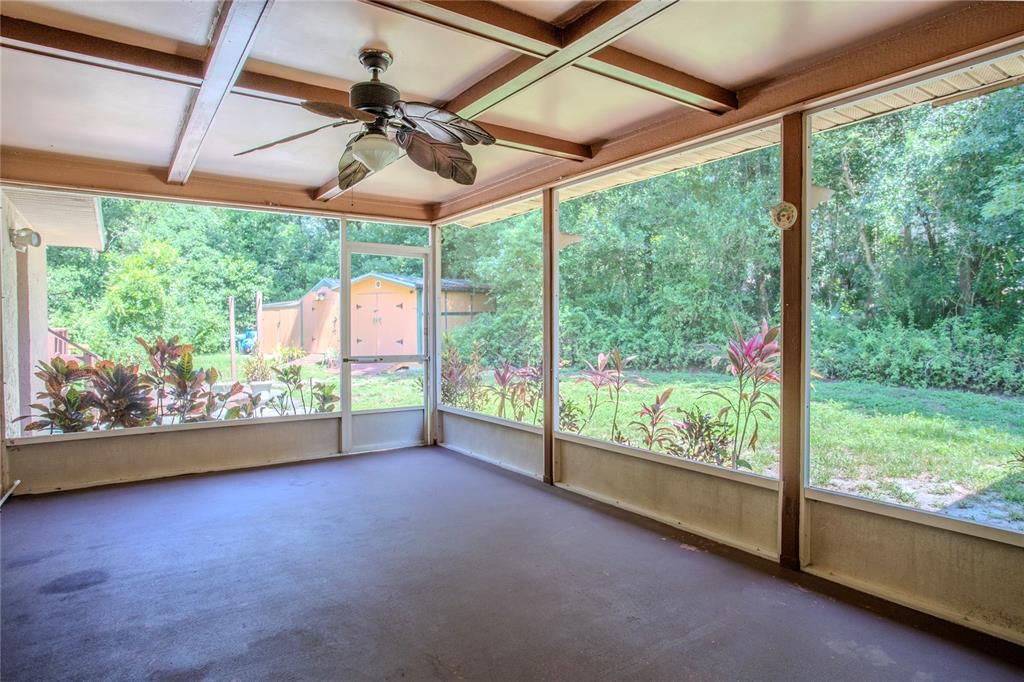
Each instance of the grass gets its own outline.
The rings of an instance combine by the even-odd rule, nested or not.
[[[354,374],[353,379],[353,410],[383,409],[397,407],[423,405],[422,370],[414,367],[368,376]],[[307,405],[311,405],[312,401],[308,384],[309,380],[329,382],[334,388],[335,393],[339,395],[339,371],[335,368],[330,368],[318,363],[303,364],[302,376],[305,381],[303,396]],[[226,382],[230,376],[230,353],[195,354],[194,359],[195,366],[206,368],[216,367]],[[236,357],[237,380],[244,383],[243,367],[246,356],[239,353]],[[295,401],[298,406],[302,402],[296,392]],[[281,390],[281,384],[275,383],[275,392]]]
[[[868,383],[815,381],[811,392],[811,485],[857,494],[873,499],[951,513],[956,516],[1024,530],[1024,468],[1016,472],[1010,464],[1014,448],[1024,447],[1024,399],[949,390],[891,387]],[[723,374],[643,372],[651,386],[630,386],[622,396],[618,427],[635,441],[639,439],[635,427],[628,426],[643,404],[668,387],[674,388],[668,404],[671,411],[699,404],[705,412],[716,413],[722,403],[715,397],[701,397],[707,390],[732,385],[732,378]],[[779,426],[777,418],[762,424],[757,451],[743,455],[755,472],[775,477],[778,464]],[[582,435],[609,440],[612,428],[612,405],[603,405]],[[573,382],[572,371],[564,372],[560,384],[561,396],[585,406],[590,385]],[[493,401],[481,410],[493,414],[497,413]]]

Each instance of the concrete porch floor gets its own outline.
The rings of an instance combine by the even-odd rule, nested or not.
[[[10,500],[2,511],[2,674],[3,680],[299,680],[426,679],[559,680],[859,680],[1022,679],[1021,649],[782,569],[772,564],[437,448],[419,448],[285,466],[205,475]]]

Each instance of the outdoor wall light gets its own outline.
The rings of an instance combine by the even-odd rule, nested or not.
[[[39,247],[43,243],[39,233],[27,227],[16,229],[13,228],[9,230],[9,237],[12,245],[18,252],[25,252],[28,247]]]
[[[353,156],[373,172],[379,171],[397,159],[400,153],[400,148],[397,143],[391,140],[384,134],[376,132],[372,132],[365,135],[354,142],[351,149]]]

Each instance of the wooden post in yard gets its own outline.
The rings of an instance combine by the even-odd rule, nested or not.
[[[230,344],[230,365],[231,381],[234,382],[237,380],[236,364],[236,342],[235,319],[235,300],[234,296],[228,296],[229,316]]]
[[[808,146],[803,113],[787,114],[782,121],[782,199],[796,206],[799,212],[797,223],[782,233],[782,290],[781,357],[782,361],[780,467],[781,490],[780,527],[780,564],[798,571],[801,567],[800,552],[801,505],[806,449],[805,439],[807,370],[806,364],[807,278],[807,232],[809,225],[805,195]]]
[[[261,291],[257,291],[256,294],[255,304],[256,320],[256,342],[254,346],[254,352],[262,351],[263,336],[263,324],[262,320],[263,308],[263,295]]]

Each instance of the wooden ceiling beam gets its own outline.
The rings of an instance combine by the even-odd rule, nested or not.
[[[605,143],[592,159],[574,165],[556,163],[482,186],[473,187],[463,195],[441,203],[435,220],[440,223],[454,221],[517,198],[534,195],[545,187],[558,186],[649,161],[676,150],[752,126],[772,124],[789,112],[825,105],[852,94],[898,83],[903,79],[924,75],[939,67],[1024,46],[1024,3],[974,3],[959,5],[929,19],[894,28],[885,34],[873,36],[836,54],[763,83],[753,85],[739,92],[745,106],[720,117],[697,116],[687,110]]]
[[[216,116],[242,71],[259,29],[269,13],[273,0],[252,1],[246,0],[224,0],[204,67],[203,79],[186,115],[168,171],[168,182],[182,185],[186,182],[198,159],[202,145],[214,122]]]
[[[447,108],[466,118],[474,118],[541,80],[567,67],[616,40],[629,31],[677,2],[677,0],[629,0],[631,1],[603,2],[561,30],[562,48],[541,60],[525,54],[473,85],[449,102]]]
[[[387,222],[429,223],[433,218],[436,205],[399,200],[360,193],[334,209],[314,200],[305,187],[261,180],[237,178],[199,172],[193,173],[187,186],[165,183],[165,168],[9,147],[0,147],[0,184],[13,185],[143,199],[161,199],[257,210],[279,211],[333,217],[347,216]]]
[[[0,27],[0,46],[54,58],[172,82],[198,89],[203,81],[204,63],[199,60],[112,41],[10,17],[3,17]],[[230,91],[235,94],[293,105],[306,100],[325,101],[349,105],[349,92],[251,71],[242,71]],[[592,152],[589,146],[501,126],[489,126],[500,146],[527,151],[556,158],[576,160],[591,158]]]
[[[468,98],[484,92],[487,86],[496,87],[507,79],[518,77],[544,59],[579,39],[588,27],[599,23],[600,18],[629,3],[611,2],[600,3],[563,29],[486,0],[361,0],[365,3],[480,38],[516,51],[535,60],[521,58],[491,75],[463,94]],[[718,114],[737,109],[738,102],[735,92],[697,77],[609,45],[575,61],[572,66],[648,91],[689,107]]]
[[[126,44],[11,17],[4,16],[0,22],[0,45],[7,48],[159,79],[197,87],[201,83],[203,75],[203,63],[199,60]]]
[[[486,40],[534,57],[544,57],[552,54],[563,47],[561,30],[557,27],[494,2],[477,0],[360,0],[365,4],[375,6]]]

